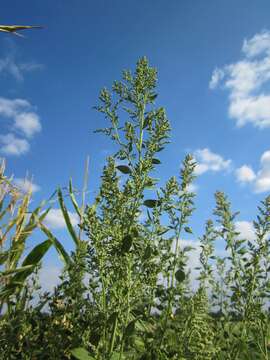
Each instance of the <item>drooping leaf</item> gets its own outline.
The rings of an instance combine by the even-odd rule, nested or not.
[[[175,278],[176,278],[178,282],[183,282],[185,279],[185,273],[182,269],[178,269],[175,274]]]
[[[37,265],[48,250],[52,244],[52,243],[50,239],[48,239],[34,247],[24,260],[22,264],[22,266],[33,265]]]
[[[131,169],[127,166],[125,165],[119,165],[115,167],[117,168],[117,169],[124,174],[129,174],[131,173]]]
[[[90,355],[88,351],[81,347],[77,348],[76,348],[72,350],[71,349],[71,353],[76,359],[81,360],[95,360],[95,358]]]
[[[22,268],[26,266],[31,265],[31,267],[22,272],[17,274],[13,277],[12,281],[19,282],[23,282],[32,273],[34,269],[39,263],[46,253],[52,244],[52,242],[48,239],[34,247],[24,260],[22,264]]]

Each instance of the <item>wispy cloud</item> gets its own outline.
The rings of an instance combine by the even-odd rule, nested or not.
[[[231,164],[231,160],[226,160],[220,155],[213,152],[209,149],[207,148],[203,148],[205,149],[199,149],[194,152],[194,157],[197,163],[197,165],[195,169],[195,173],[196,175],[200,175],[208,171],[217,172],[227,170],[229,169]]]
[[[34,183],[26,178],[15,178],[14,181],[15,185],[23,192],[25,193],[29,192],[30,189],[33,193],[40,191],[40,186]]]
[[[38,115],[34,110],[32,105],[26,100],[22,99],[9,99],[0,97],[0,122],[5,122],[10,131],[6,134],[0,134],[0,152],[6,155],[21,155],[26,153],[30,149],[30,145],[27,139],[31,137],[42,130],[40,119]]]
[[[7,50],[5,55],[3,55],[0,59],[0,76],[5,76],[7,75],[13,77],[16,81],[21,82],[24,80],[25,74],[31,72],[43,69],[44,65],[34,62],[36,61],[31,61],[21,62],[21,61],[17,59],[17,50],[13,43],[12,44]]]
[[[242,47],[243,58],[237,62],[227,65],[222,68],[216,68],[213,72],[209,86],[212,90],[219,85],[229,91],[229,116],[236,120],[236,124],[240,127],[250,123],[259,128],[270,127],[270,93],[266,86],[269,85],[270,77],[270,31],[262,31],[250,39],[244,40]]]
[[[250,183],[252,184],[255,193],[262,193],[270,190],[270,150],[263,153],[260,159],[260,167],[257,173],[253,170],[251,166],[247,165],[243,165],[243,166],[235,170],[236,177],[237,181],[243,184]]]

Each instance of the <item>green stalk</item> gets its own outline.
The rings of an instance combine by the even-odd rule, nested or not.
[[[139,118],[140,124],[139,146],[138,150],[139,162],[139,170],[141,174],[142,147],[143,141],[143,131],[144,119],[144,115],[146,104],[146,95],[144,95],[143,102]],[[130,301],[131,273],[131,262],[129,258],[128,265],[128,280],[127,278],[128,284],[127,301],[128,307],[127,312],[124,323],[125,328],[127,326],[130,314]],[[128,229],[130,230],[131,227],[133,222],[140,198],[140,194],[142,190],[143,189],[138,189],[141,191],[138,191],[136,200],[135,200],[131,218]],[[122,333],[121,345],[120,352],[119,360],[123,359],[122,358],[124,346],[125,335]]]

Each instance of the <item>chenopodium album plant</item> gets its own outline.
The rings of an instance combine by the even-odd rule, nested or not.
[[[123,74],[123,81],[114,83],[111,94],[106,88],[101,91],[100,97],[101,105],[96,108],[110,121],[111,126],[98,131],[106,134],[119,145],[119,149],[114,156],[109,157],[103,172],[100,191],[93,205],[87,208],[83,227],[89,237],[89,264],[91,299],[96,309],[96,319],[92,331],[92,349],[98,358],[110,358],[115,355],[121,358],[139,358],[152,353],[152,356],[172,356],[167,348],[168,329],[176,308],[187,295],[188,275],[186,271],[187,254],[192,247],[182,247],[180,240],[183,232],[192,233],[191,228],[187,224],[194,208],[193,203],[194,193],[188,191],[194,178],[193,172],[196,164],[190,155],[185,158],[180,174],[180,182],[174,177],[169,180],[163,189],[157,190],[152,198],[148,198],[149,189],[155,189],[158,180],[152,177],[153,170],[161,163],[157,156],[168,142],[170,127],[164,108],[154,108],[154,101],[157,96],[155,90],[157,77],[155,69],[149,67],[147,60],[143,58],[138,62],[134,76],[126,70]],[[165,213],[170,223],[162,226],[162,217]],[[129,118],[124,124],[120,123],[120,114]],[[154,321],[155,311],[159,318],[159,322]]]

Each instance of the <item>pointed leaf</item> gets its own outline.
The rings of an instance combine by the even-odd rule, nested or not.
[[[28,265],[20,267],[19,267],[15,269],[11,269],[6,271],[0,272],[1,277],[2,276],[6,276],[15,274],[30,270],[34,269],[34,266],[32,265]]]
[[[159,159],[155,158],[152,159],[152,164],[161,164],[161,161]]]
[[[193,234],[192,229],[190,227],[186,226],[184,229],[186,233],[188,233]]]
[[[77,202],[73,191],[72,180],[73,179],[70,179],[69,184],[69,192],[70,198],[72,202],[74,208],[79,217],[81,218],[82,214],[81,215],[81,211]]]
[[[153,208],[157,206],[160,206],[161,205],[161,201],[160,200],[148,199],[149,200],[145,200],[143,204],[147,207],[149,208]]]
[[[128,166],[124,165],[120,165],[116,167],[118,170],[124,174],[130,174],[131,172],[131,170]]]

